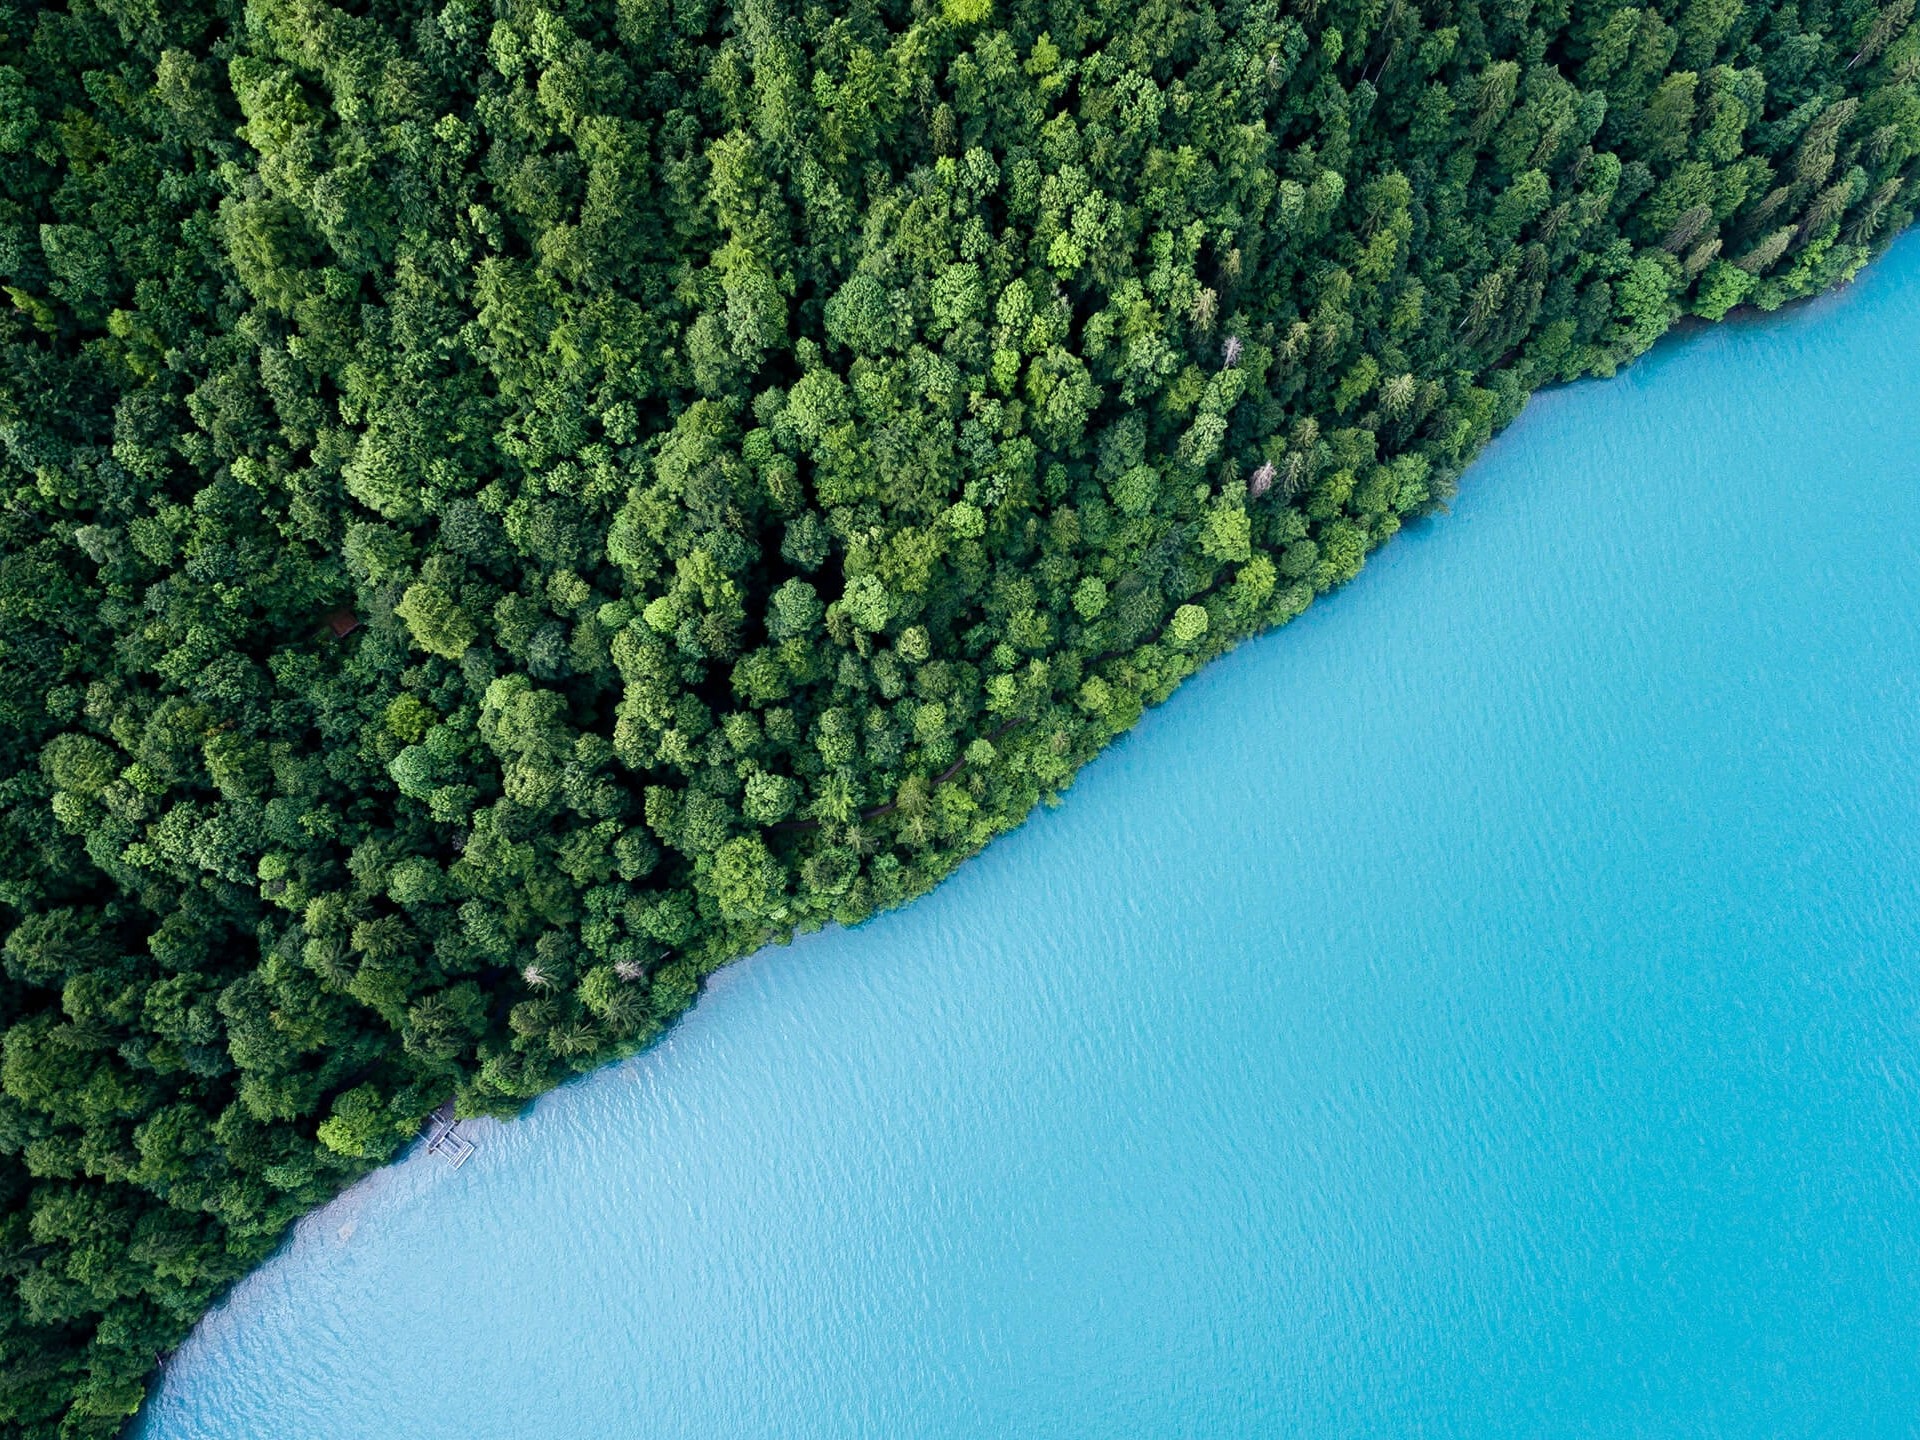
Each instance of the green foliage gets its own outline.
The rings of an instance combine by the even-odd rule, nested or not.
[[[164,5],[53,0],[0,10],[0,963],[0,1436],[110,1436],[123,1426],[154,1360],[306,1210],[390,1155],[439,1101],[496,1114],[656,1037],[729,958],[917,896],[1026,813],[1203,662],[1349,580],[1406,519],[1444,504],[1465,464],[1540,384],[1617,369],[1684,315],[1776,306],[1847,279],[1914,214],[1920,133],[1920,35],[1902,4],[1703,0],[1640,8],[1173,0],[1139,7],[1011,0],[811,8],[779,0],[672,6],[609,0],[180,0]]]
[[[1174,611],[1169,627],[1169,633],[1174,642],[1183,647],[1190,647],[1196,644],[1206,635],[1209,624],[1208,612],[1203,606],[1190,603],[1181,605]]]

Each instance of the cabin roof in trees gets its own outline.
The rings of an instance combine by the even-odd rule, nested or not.
[[[333,635],[337,638],[343,638],[359,628],[361,622],[351,610],[341,609],[328,615],[326,622]]]

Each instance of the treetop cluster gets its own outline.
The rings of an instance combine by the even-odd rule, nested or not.
[[[1920,53],[1911,0],[854,0],[0,0],[0,1191],[0,1436],[113,1436],[137,1407],[154,1365],[301,1214],[395,1153],[439,1102],[494,1115],[657,1038],[729,959],[915,897],[1028,813],[1200,665],[1355,577],[1373,548],[1446,503],[1465,465],[1538,386],[1614,372],[1683,318],[1778,305],[1850,278],[1915,212]]]

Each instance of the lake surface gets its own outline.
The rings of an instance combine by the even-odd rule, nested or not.
[[[1913,1434],[1920,1401],[1920,236],[1838,297],[1669,342],[1618,379],[1543,394],[1469,475],[1452,515],[1395,541],[1346,592],[1206,671],[1085,773],[1070,796],[910,909],[735,966],[660,1049],[545,1099],[521,1123],[475,1127],[482,1149],[458,1172],[416,1152],[314,1217],[172,1360],[139,1432],[147,1440],[846,1440],[850,1437],[1868,1436]]]

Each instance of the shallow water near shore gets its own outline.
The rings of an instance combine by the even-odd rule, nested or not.
[[[758,956],[723,973],[660,1048],[550,1096],[515,1124],[473,1126],[480,1151],[457,1172],[417,1150],[311,1218],[171,1359],[136,1432],[145,1440],[733,1440],[737,1437],[1891,1436],[1912,1434],[1920,1402],[1920,235],[1834,297],[1671,341],[1617,378],[1543,393],[1468,474],[1452,514],[1396,539],[1346,591],[1205,671],[1083,774],[1070,795],[906,910]]]

